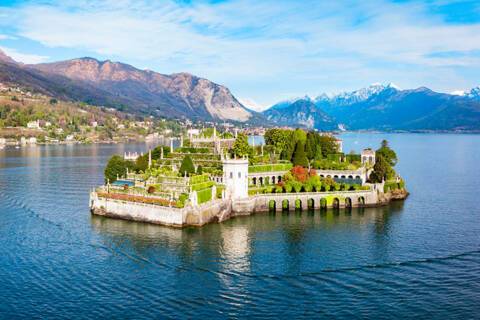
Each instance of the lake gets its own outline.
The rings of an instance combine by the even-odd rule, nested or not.
[[[89,189],[103,182],[103,168],[110,155],[127,151],[145,151],[145,144],[117,145],[80,145],[44,146],[0,149],[0,318],[63,318],[68,319],[131,318],[140,319],[163,318],[357,318],[480,318],[480,208],[478,200],[480,185],[480,136],[444,134],[343,134],[345,152],[369,146],[376,148],[385,137],[400,157],[397,170],[406,180],[411,195],[406,201],[393,203],[387,207],[315,212],[263,214],[238,218],[200,228],[177,229],[91,216],[88,206]]]

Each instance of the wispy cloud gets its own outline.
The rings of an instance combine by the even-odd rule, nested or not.
[[[449,89],[448,81],[467,83],[473,79],[465,69],[480,70],[480,57],[474,53],[480,51],[480,24],[476,21],[466,21],[464,16],[458,24],[452,15],[444,11],[441,2],[433,9],[430,2],[350,1],[229,1],[216,3],[198,2],[191,4],[165,1],[159,2],[125,0],[100,2],[83,0],[79,1],[50,1],[44,4],[27,3],[16,7],[0,9],[1,23],[12,25],[19,36],[36,41],[47,47],[76,49],[138,63],[161,72],[189,71],[226,84],[241,96],[252,97],[263,104],[291,95],[314,94],[323,91],[338,91],[377,81],[385,82],[396,81],[404,88],[422,84],[444,89]],[[469,5],[469,11],[478,10],[479,5]]]
[[[1,50],[7,55],[17,62],[21,62],[27,64],[35,64],[45,62],[47,61],[49,57],[47,56],[37,55],[33,54],[23,53],[11,48],[0,46],[0,50]]]

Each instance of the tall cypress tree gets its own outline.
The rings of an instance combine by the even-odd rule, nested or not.
[[[297,166],[308,167],[309,163],[308,159],[305,152],[305,146],[304,142],[300,141],[299,140],[296,144],[294,153],[292,161],[294,166]]]
[[[187,155],[183,158],[179,172],[182,176],[186,173],[187,176],[191,176],[190,175],[195,173],[195,168],[192,160],[190,156],[188,155]]]

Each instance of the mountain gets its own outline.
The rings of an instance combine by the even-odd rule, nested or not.
[[[478,87],[472,88],[469,92],[465,93],[465,97],[466,95],[467,97],[475,100],[480,101],[480,86]]]
[[[0,62],[14,64],[16,64],[16,61],[15,61],[10,57],[7,55],[1,50],[0,51]]]
[[[334,130],[338,128],[337,124],[334,119],[321,110],[309,97],[305,97],[291,101],[287,101],[281,102],[273,106],[263,113],[267,118],[267,119],[279,125],[294,126],[302,126],[310,129],[315,128],[321,130]]]
[[[411,90],[401,90],[392,84],[384,86],[376,84],[365,88],[351,92],[346,92],[332,96],[322,95],[314,99],[317,110],[321,110],[319,117],[323,119],[326,115],[334,119],[343,127],[350,130],[455,130],[476,131],[480,130],[480,101],[478,97],[479,90],[474,89],[469,93],[462,96],[439,93],[424,87]],[[294,118],[295,111],[292,104],[288,105],[283,104],[283,108],[291,113],[282,113],[283,118]],[[267,116],[271,114],[270,120],[275,121],[279,120],[269,111],[276,108],[273,106],[263,113]],[[315,119],[314,111],[310,116]]]
[[[91,58],[82,58],[58,62],[30,65],[17,64],[2,52],[0,56],[0,80],[24,86],[34,90],[60,98],[87,102],[90,104],[103,105],[116,108],[122,111],[139,114],[168,117],[182,117],[198,120],[227,120],[243,122],[264,122],[264,117],[260,114],[244,107],[231,93],[227,88],[202,78],[186,73],[179,73],[167,75],[147,70],[141,70],[127,64],[108,61],[101,61]]]

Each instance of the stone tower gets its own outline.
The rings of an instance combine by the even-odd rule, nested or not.
[[[245,158],[241,159],[223,159],[223,179],[225,186],[225,192],[226,198],[229,198],[233,200],[248,198],[248,159]]]
[[[361,153],[361,160],[362,164],[369,164],[374,165],[375,163],[375,151],[370,148],[366,148],[368,149],[364,149]]]

